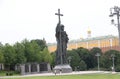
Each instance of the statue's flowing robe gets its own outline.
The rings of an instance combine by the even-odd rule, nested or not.
[[[65,31],[64,30],[64,26],[59,24],[58,22],[56,29],[56,32],[55,37],[56,35],[57,44],[56,57],[56,65],[61,64],[67,64],[66,53],[67,46],[68,40],[69,40],[67,35]]]

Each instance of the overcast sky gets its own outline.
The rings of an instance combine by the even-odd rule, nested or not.
[[[70,40],[75,39],[79,39],[80,37],[87,38],[87,29],[90,28],[92,32],[92,37],[108,35],[118,35],[118,31],[117,28],[110,23],[111,18],[109,16],[110,12],[109,10],[110,8],[115,6],[115,5],[120,7],[120,0],[0,0],[0,42],[4,43],[8,43],[13,44],[18,41],[19,42],[26,38],[29,40],[34,39],[40,39],[45,38],[47,42],[47,43],[51,43],[56,42],[55,33],[56,24],[58,23],[58,16],[55,16],[55,14],[58,10],[59,7],[61,9],[61,13],[65,16],[61,17],[61,23],[65,25],[65,30],[67,33]]]

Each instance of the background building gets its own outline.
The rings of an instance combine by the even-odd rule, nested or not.
[[[92,39],[91,35],[90,35],[88,34],[89,37],[85,39],[83,39],[73,40],[69,41],[67,50],[77,49],[77,48],[81,47],[89,49],[92,49],[93,47],[97,47],[101,48],[103,52],[104,52],[111,49],[120,50],[119,46],[119,42],[118,37],[111,35],[106,36],[94,37]],[[48,48],[50,52],[54,52],[56,49],[56,44],[55,43],[53,44],[48,44]],[[92,34],[91,33],[90,29],[88,33],[89,33]]]

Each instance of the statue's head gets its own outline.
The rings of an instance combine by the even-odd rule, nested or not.
[[[64,31],[64,25],[59,25],[61,26],[61,30]]]

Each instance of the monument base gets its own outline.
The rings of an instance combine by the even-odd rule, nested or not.
[[[56,73],[68,73],[72,72],[72,69],[69,64],[64,64],[62,65],[56,65],[53,70],[55,74]]]

